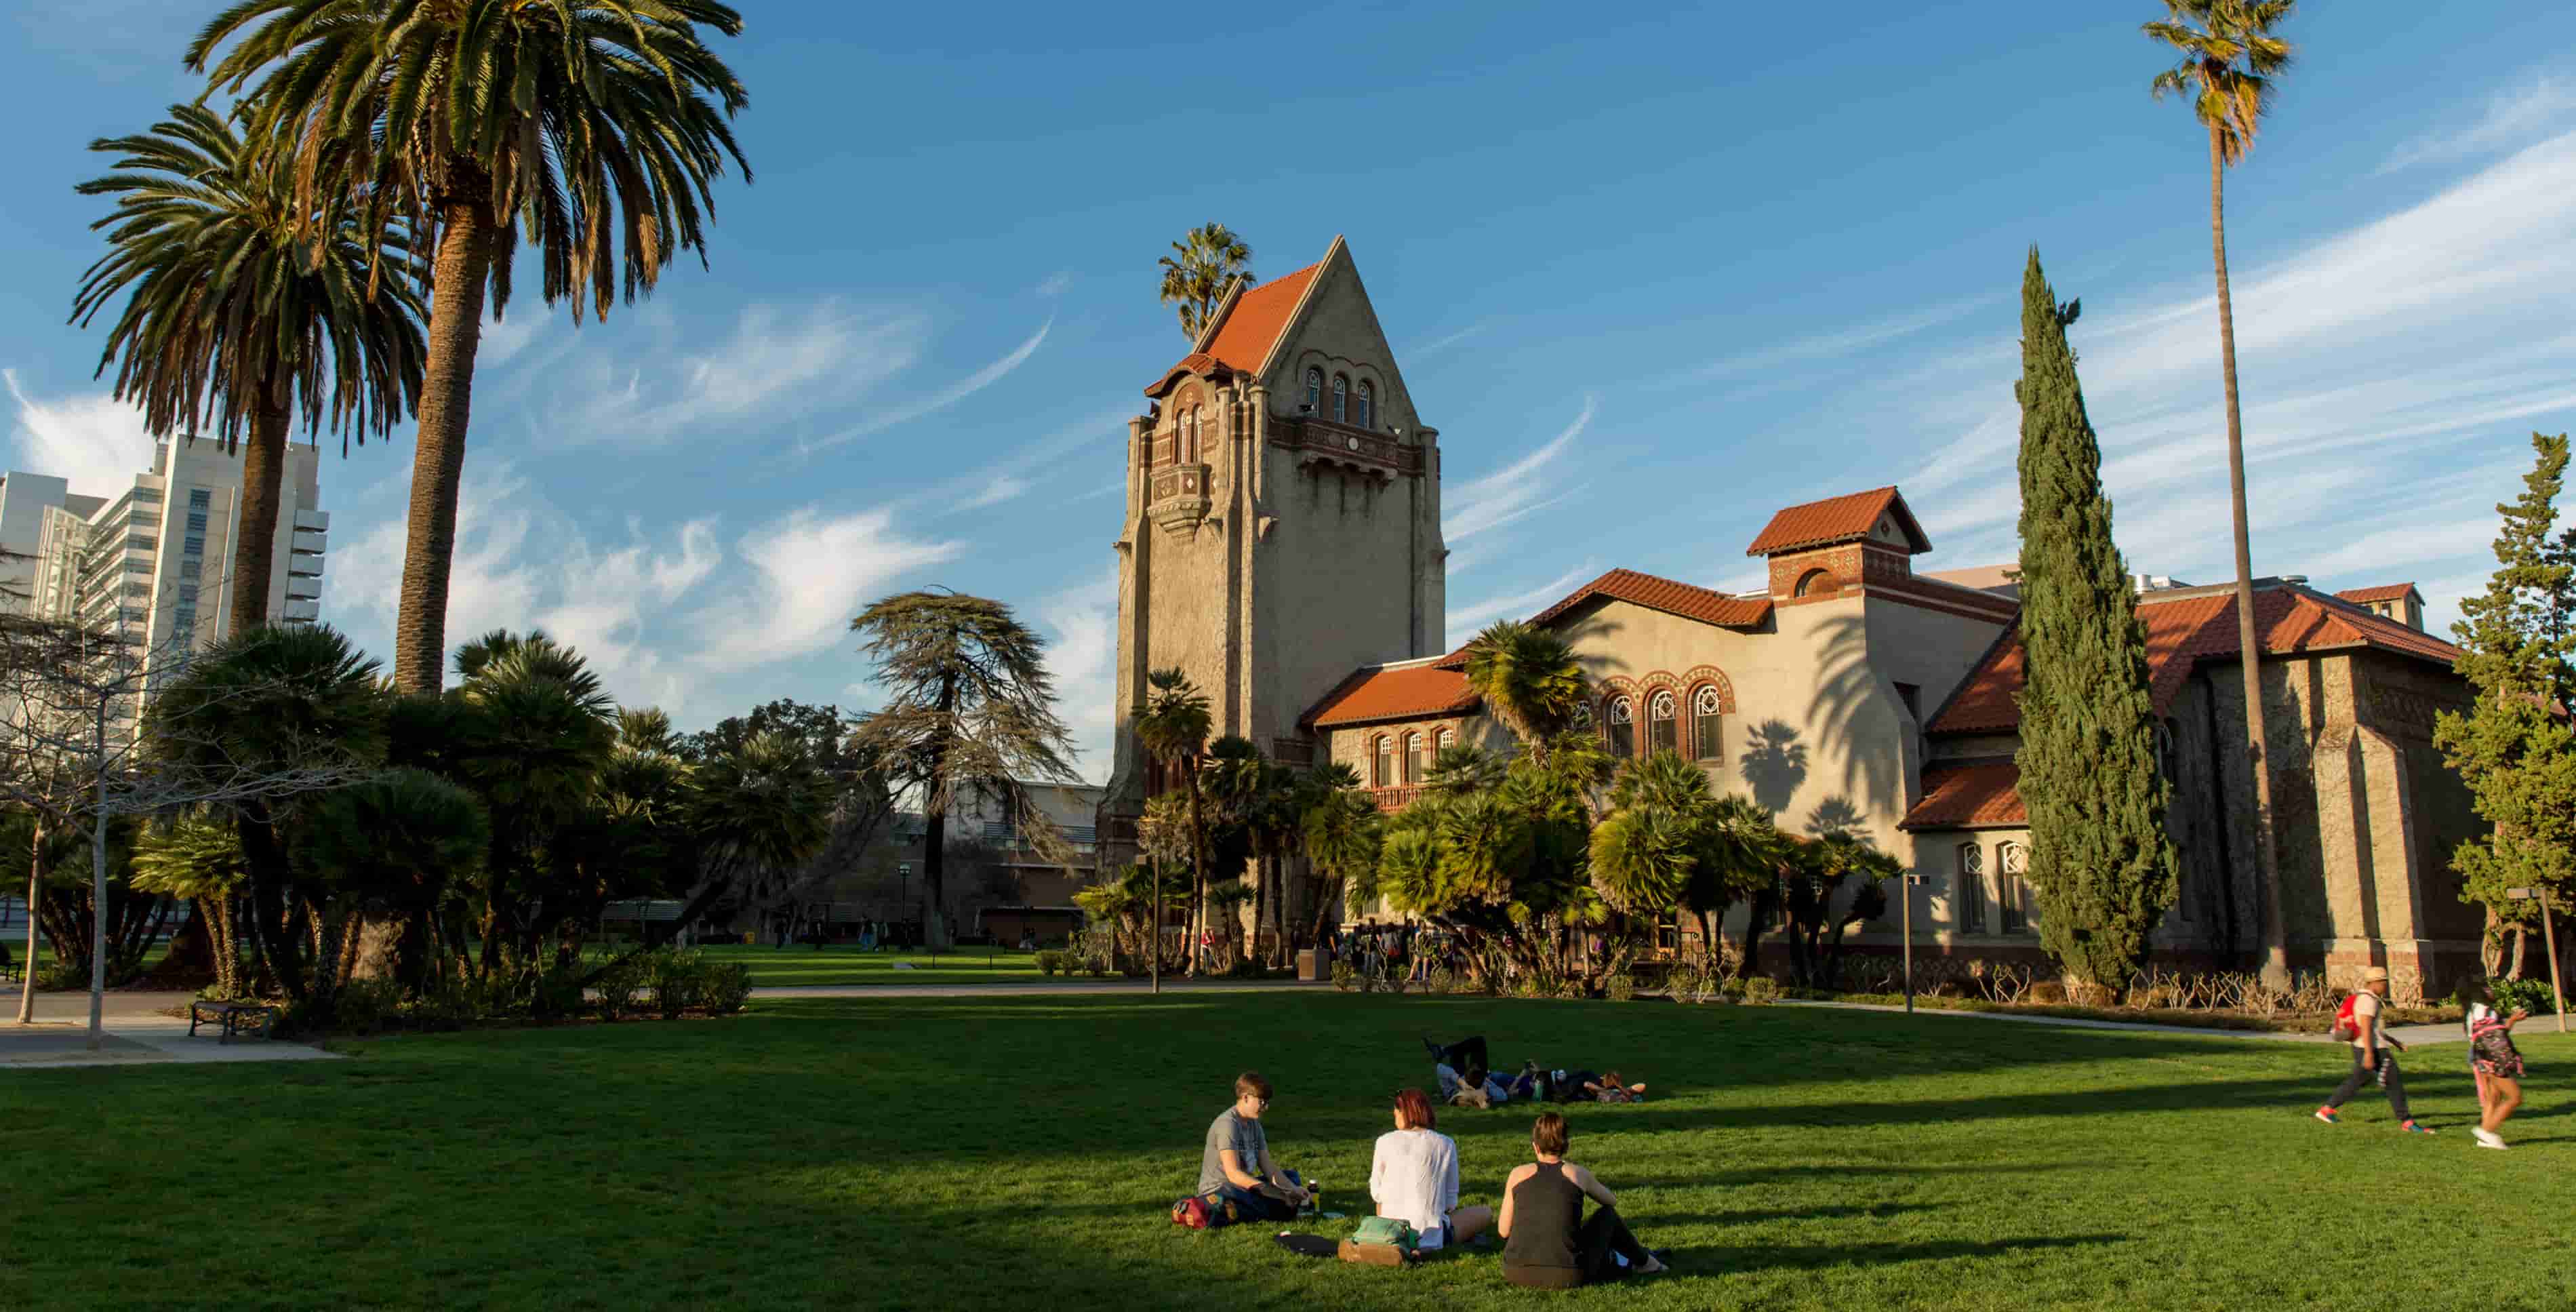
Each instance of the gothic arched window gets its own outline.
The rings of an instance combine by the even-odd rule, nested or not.
[[[1958,851],[1958,868],[1955,892],[1958,925],[1962,932],[1984,933],[1984,860],[1981,846],[1974,842],[1959,845]]]
[[[1626,697],[1610,700],[1607,709],[1609,751],[1616,758],[1626,758],[1635,756],[1634,703]]]
[[[1391,738],[1381,735],[1374,739],[1372,786],[1382,788],[1392,786],[1393,764],[1393,746]]]
[[[1366,380],[1361,380],[1357,386],[1357,394],[1356,425],[1363,428],[1374,428],[1374,384]]]
[[[1306,388],[1305,409],[1308,414],[1320,416],[1322,399],[1323,377],[1320,369],[1310,368],[1306,374]]]
[[[2003,933],[2022,933],[2028,928],[2028,907],[2027,890],[2022,877],[2026,866],[2026,849],[2018,843],[2004,842],[1998,849],[2000,875],[1998,891],[1999,926]]]
[[[1423,752],[1423,736],[1417,732],[1405,735],[1405,756],[1406,784],[1421,784],[1426,770],[1426,762]]]
[[[1332,417],[1336,423],[1347,422],[1347,406],[1348,378],[1337,374],[1332,381]]]
[[[1648,748],[1650,752],[1667,751],[1678,751],[1677,702],[1671,690],[1661,690],[1653,696],[1649,704]]]
[[[1692,739],[1696,758],[1703,761],[1723,761],[1722,702],[1720,692],[1714,685],[1703,685],[1694,692]]]

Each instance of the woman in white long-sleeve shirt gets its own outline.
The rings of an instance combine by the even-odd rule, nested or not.
[[[1456,1145],[1450,1137],[1435,1132],[1436,1116],[1429,1099],[1418,1089],[1405,1089],[1396,1095],[1393,1112],[1395,1129],[1376,1140],[1369,1184],[1380,1216],[1409,1221],[1421,1237],[1419,1247],[1426,1251],[1470,1240],[1491,1225],[1493,1210],[1483,1206],[1458,1208],[1459,1170]]]

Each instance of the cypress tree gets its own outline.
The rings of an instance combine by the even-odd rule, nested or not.
[[[2020,631],[2028,676],[2020,696],[2019,792],[2031,825],[2025,877],[2037,896],[2043,943],[2070,974],[2122,990],[2146,956],[2149,935],[2175,895],[2177,858],[2164,825],[2170,787],[2161,774],[2144,637],[2127,568],[2112,540],[2112,505],[2101,489],[2099,444],[2087,416],[2066,331],[2077,306],[2056,304],[2034,247],[2026,269],[2023,318],[2024,373],[2015,390],[2021,406]]]

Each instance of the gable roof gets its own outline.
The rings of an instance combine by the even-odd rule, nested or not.
[[[1325,262],[1319,262],[1250,289],[1236,288],[1216,309],[1212,331],[1204,330],[1194,349],[1144,390],[1149,398],[1162,395],[1180,374],[1226,371],[1250,374],[1258,372],[1289,325],[1294,312]]]
[[[2272,580],[2257,582],[2254,623],[2263,655],[2284,656],[2362,648],[2376,649],[2449,667],[2461,654],[2460,649],[2396,621],[2309,590]],[[2144,627],[2155,712],[2163,715],[2199,662],[2239,654],[2234,588],[2230,585],[2145,595],[2138,600],[2137,613]],[[2017,695],[2026,681],[2026,657],[2016,628],[2002,634],[1928,727],[1932,734],[2007,732],[2018,727]]]
[[[1474,708],[1479,703],[1461,669],[1446,667],[1446,658],[1360,668],[1347,678],[1303,717],[1305,724],[1320,728],[1435,715]]]
[[[1681,582],[1626,569],[1613,569],[1542,611],[1528,622],[1541,627],[1594,597],[1606,597],[1718,626],[1741,628],[1758,626],[1773,610],[1769,597],[1739,598]]]
[[[1989,828],[2027,826],[2027,812],[2017,793],[2018,765],[2007,759],[1925,767],[1922,773],[1924,794],[1899,824],[1900,830]]]
[[[1786,508],[1777,512],[1748,548],[1746,555],[1767,555],[1869,538],[1882,516],[1892,514],[1913,555],[1928,552],[1932,546],[1893,485],[1864,492],[1849,494]]]
[[[2344,590],[2333,594],[2340,600],[2360,604],[2399,601],[2416,592],[2415,584],[2409,582]]]

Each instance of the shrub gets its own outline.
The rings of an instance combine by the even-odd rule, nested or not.
[[[1040,950],[1035,955],[1035,962],[1042,976],[1054,976],[1064,969],[1064,954],[1051,950]]]
[[[636,1013],[636,999],[640,984],[640,958],[631,957],[612,963],[602,963],[605,967],[592,987],[597,995],[596,1004],[602,1021],[614,1022]]]
[[[1618,972],[1607,977],[1604,984],[1605,997],[1611,1001],[1625,1002],[1633,1000],[1636,991],[1634,978],[1626,972]]]
[[[1764,976],[1754,976],[1742,981],[1742,1002],[1747,1005],[1769,1005],[1778,1001],[1781,995],[1781,989],[1777,981]]]
[[[1331,969],[1331,978],[1333,985],[1337,990],[1346,992],[1358,989],[1365,992],[1365,982],[1352,964],[1346,961],[1335,961]]]
[[[2554,997],[2546,980],[2501,978],[2489,981],[2497,1009],[2507,1015],[2516,1010],[2525,1010],[2536,1016],[2555,1014]]]
[[[403,993],[398,983],[390,979],[351,980],[339,990],[334,1000],[334,1013],[331,1019],[332,1028],[356,1034],[373,1034],[401,1016],[404,1003]]]
[[[582,983],[587,971],[578,960],[567,964],[551,966],[535,976],[531,983],[528,1011],[531,1018],[551,1020],[578,1016],[585,1008],[585,987]]]
[[[650,994],[654,1011],[667,1020],[674,1020],[699,1003],[704,975],[704,956],[694,948],[657,953],[649,956],[643,974],[644,989]]]
[[[751,974],[747,967],[738,962],[707,963],[699,983],[702,1003],[710,1015],[732,1015],[744,1010],[752,989]]]

